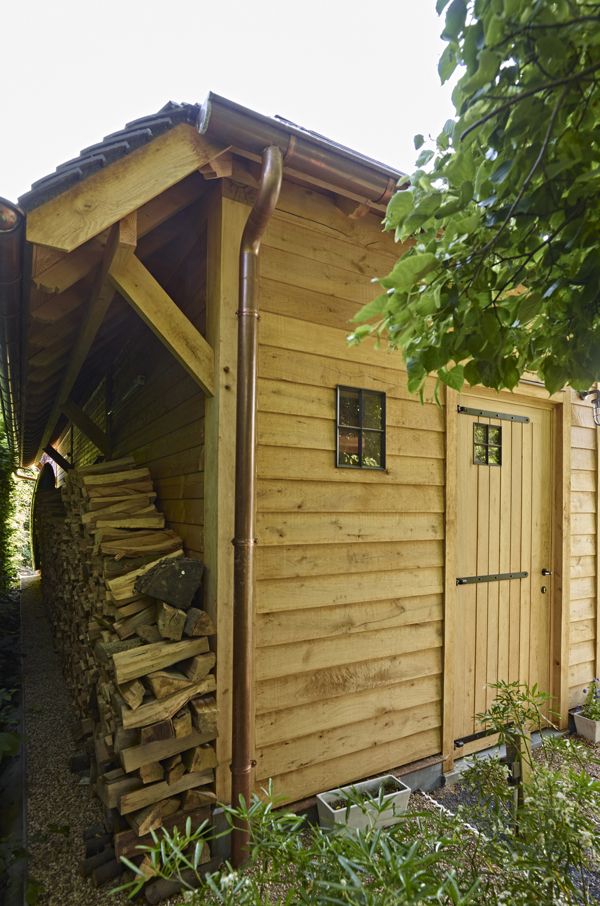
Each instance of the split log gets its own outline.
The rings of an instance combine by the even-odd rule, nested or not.
[[[164,799],[134,813],[127,815],[127,821],[138,837],[143,836],[160,827],[164,818],[174,814],[179,810],[180,803],[178,798],[172,797],[173,798]]]
[[[192,721],[192,715],[189,708],[185,707],[172,717],[176,738],[185,738],[191,734],[193,730]]]
[[[190,608],[185,621],[184,631],[187,636],[196,637],[201,636],[214,635],[216,630],[210,616],[204,611],[197,608]]]
[[[146,785],[150,783],[158,782],[164,778],[164,769],[160,762],[157,761],[141,766],[138,772],[143,784]]]
[[[119,801],[119,812],[123,815],[136,811],[149,805],[192,788],[211,784],[214,779],[214,772],[211,770],[199,773],[186,774],[170,786],[164,781],[123,794]]]
[[[146,690],[142,682],[138,680],[134,680],[130,682],[119,686],[119,691],[126,704],[133,710],[135,710],[142,704]]]
[[[120,684],[146,675],[169,666],[177,662],[208,651],[208,643],[206,638],[185,640],[179,642],[164,642],[153,644],[143,645],[140,639],[140,646],[116,653],[113,657],[114,672],[116,681]]]
[[[151,743],[155,741],[169,740],[174,738],[175,734],[173,725],[171,719],[163,720],[142,728],[138,731],[133,730],[127,732],[137,732],[140,738],[138,742],[143,745]]]
[[[214,675],[209,675],[202,680],[191,684],[187,688],[161,700],[151,701],[134,710],[126,708],[122,710],[122,723],[125,728],[143,727],[153,723],[173,717],[186,703],[195,696],[216,690]]]
[[[191,605],[193,599],[201,584],[204,571],[204,566],[200,561],[189,558],[182,558],[176,563],[163,560],[138,578],[136,582],[136,590],[141,594],[146,594],[186,611]]]
[[[135,831],[131,829],[117,831],[114,837],[114,848],[116,857],[127,856],[131,857],[139,854],[138,846],[152,845],[152,836],[139,837]],[[184,830],[186,821],[189,816],[193,826],[198,826],[209,818],[210,814],[209,809],[206,805],[192,812],[180,811],[171,816],[162,819],[162,827],[168,830],[172,830],[176,827],[182,831]]]
[[[190,701],[190,705],[193,723],[199,733],[206,734],[217,733],[217,712],[216,699],[212,696],[208,696],[203,698],[195,698]]]
[[[185,611],[174,607],[164,602],[159,602],[157,614],[157,624],[160,635],[164,638],[176,641],[181,640],[186,622],[186,615]]]
[[[120,761],[125,772],[129,773],[146,764],[162,760],[189,749],[193,749],[203,743],[210,741],[206,736],[195,730],[187,736],[180,738],[162,739],[145,743],[123,750],[119,754]]]
[[[182,758],[184,764],[188,772],[198,772],[217,767],[217,759],[214,747],[210,745],[200,745],[184,752]]]

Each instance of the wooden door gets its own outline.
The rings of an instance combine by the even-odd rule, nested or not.
[[[553,485],[551,408],[465,394],[460,396],[457,433],[457,496],[454,739],[464,739],[482,730],[474,715],[487,709],[495,694],[488,684],[501,680],[520,680],[550,692],[550,644],[552,576],[543,576],[542,570],[551,569]]]

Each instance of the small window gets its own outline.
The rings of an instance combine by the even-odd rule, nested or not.
[[[473,424],[473,463],[477,465],[502,466],[502,427],[479,423]]]
[[[337,467],[385,469],[385,394],[375,391],[337,386],[337,428],[336,463]]]

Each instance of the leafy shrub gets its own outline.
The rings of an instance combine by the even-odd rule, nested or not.
[[[600,679],[594,678],[588,688],[583,690],[586,697],[580,713],[584,717],[593,720],[600,720]]]
[[[519,785],[523,795],[515,797],[510,768],[501,758],[476,759],[462,777],[472,804],[460,806],[456,815],[435,811],[406,813],[392,828],[354,831],[313,827],[301,816],[276,808],[270,789],[262,800],[255,796],[248,807],[225,809],[230,831],[234,824],[247,823],[250,833],[248,863],[238,872],[226,863],[222,870],[203,876],[201,861],[212,830],[206,824],[180,831],[153,833],[154,845],[140,848],[146,860],[142,866],[126,861],[134,876],[124,887],[133,897],[152,876],[179,880],[194,905],[248,906],[305,904],[351,906],[401,906],[433,903],[525,906],[533,903],[590,904],[596,901],[587,884],[600,863],[600,782],[584,770],[595,757],[589,748],[565,738],[544,739],[540,754],[533,755],[528,744],[520,749],[529,769]],[[544,694],[521,684],[498,684],[498,697],[482,720],[493,721],[510,745],[529,738],[529,727],[541,725]],[[370,807],[385,808],[383,801],[370,800]]]

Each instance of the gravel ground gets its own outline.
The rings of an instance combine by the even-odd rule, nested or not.
[[[456,813],[457,809],[462,806],[470,822],[480,831],[485,834],[491,832],[491,822],[490,815],[479,803],[475,794],[468,790],[460,782],[454,785],[437,789],[431,792],[431,797],[451,812]],[[589,894],[596,902],[600,903],[600,871],[590,871],[585,870],[584,875]],[[595,745],[584,739],[576,736],[576,740],[593,751],[596,758],[600,757],[600,745]],[[600,779],[600,764],[585,764],[585,770],[593,777]],[[542,748],[533,749],[533,760],[541,762],[545,758]],[[552,767],[559,769],[560,765],[557,754],[552,760]]]
[[[129,902],[124,896],[108,896],[108,888],[100,891],[79,873],[84,853],[82,837],[84,829],[93,824],[102,823],[102,812],[89,787],[80,786],[78,777],[69,771],[69,758],[77,752],[73,734],[74,709],[62,676],[59,657],[54,649],[50,626],[41,598],[38,578],[23,579],[22,602],[22,624],[24,655],[24,689],[26,742],[28,863],[29,879],[39,885],[39,905],[45,906],[122,906]]]

